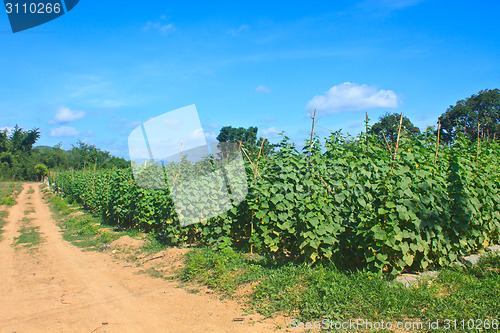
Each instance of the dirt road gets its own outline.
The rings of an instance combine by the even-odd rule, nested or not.
[[[0,332],[190,332],[276,332],[273,322],[251,323],[250,317],[258,320],[258,316],[244,316],[240,308],[233,302],[223,302],[209,295],[191,294],[177,287],[176,283],[136,274],[133,268],[128,268],[104,253],[83,252],[63,240],[39,189],[37,184],[25,184],[17,200],[17,204],[9,209],[8,219],[0,246]],[[13,245],[21,227],[22,220],[25,216],[31,218],[31,226],[38,226],[43,242],[37,245],[36,251],[17,245]],[[244,322],[234,322],[233,318],[245,318]],[[25,214],[32,207],[34,212]],[[35,192],[29,193],[30,188]]]

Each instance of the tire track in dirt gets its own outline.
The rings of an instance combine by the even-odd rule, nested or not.
[[[234,302],[223,302],[206,295],[191,294],[177,287],[176,283],[135,274],[134,269],[124,268],[122,264],[115,262],[106,254],[83,251],[64,241],[47,205],[43,201],[38,184],[24,184],[24,190],[20,193],[16,205],[10,208],[3,239],[0,243],[0,262],[2,266],[0,273],[0,332],[223,332],[276,332],[274,323],[267,321],[263,323],[233,322],[234,318],[242,317],[242,312]],[[44,240],[35,252],[19,247],[11,246],[30,200],[36,213],[30,215],[32,225],[37,226]],[[27,193],[30,187],[35,191],[31,194]],[[262,317],[250,316],[257,320]]]

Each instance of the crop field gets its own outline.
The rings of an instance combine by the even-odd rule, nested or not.
[[[142,189],[137,186],[131,170],[101,171],[82,170],[53,173],[48,177],[54,191],[62,193],[68,200],[80,203],[95,215],[101,216],[109,223],[125,228],[136,228],[153,233],[171,245],[194,244],[207,244],[217,248],[229,247],[312,263],[333,262],[337,267],[365,268],[371,271],[392,275],[407,271],[417,271],[448,266],[461,255],[472,252],[500,240],[500,145],[492,140],[480,139],[476,142],[469,141],[461,132],[452,145],[442,145],[431,130],[417,136],[403,134],[397,144],[393,145],[373,134],[347,138],[339,132],[334,132],[322,142],[316,135],[305,141],[304,149],[297,148],[284,136],[273,154],[262,156],[256,152],[245,157],[248,187],[248,194],[243,202],[221,215],[186,227],[180,227],[168,186],[163,190]],[[196,165],[181,161],[184,174],[196,175]],[[208,197],[204,204],[193,209],[205,209],[213,204]],[[167,165],[165,171],[175,170],[178,165]]]

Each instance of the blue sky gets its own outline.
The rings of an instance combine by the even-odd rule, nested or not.
[[[127,138],[137,125],[163,113],[192,104],[196,105],[207,139],[213,141],[222,126],[244,127],[257,126],[261,135],[278,141],[277,132],[283,131],[300,145],[310,131],[308,111],[318,108],[318,135],[328,136],[328,129],[358,134],[362,129],[366,111],[373,123],[386,112],[403,112],[418,128],[436,124],[437,118],[451,105],[481,90],[498,88],[500,84],[500,27],[498,20],[500,5],[497,1],[381,0],[339,1],[256,1],[243,4],[238,2],[106,1],[82,0],[73,10],[57,19],[30,30],[12,34],[6,13],[0,15],[0,128],[10,128],[17,124],[26,129],[40,127],[42,135],[39,144],[52,146],[60,142],[68,149],[80,139],[128,159]]]

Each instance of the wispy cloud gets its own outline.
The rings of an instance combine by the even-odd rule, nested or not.
[[[72,102],[92,108],[116,108],[133,105],[139,101],[141,97],[127,89],[126,84],[128,81],[123,79],[123,76],[119,77],[113,77],[113,74],[108,74],[108,78],[100,74],[98,75],[75,75],[64,85],[65,95],[70,98]]]
[[[377,87],[369,86],[365,84],[361,85],[355,83],[346,82],[332,87],[323,95],[314,96],[307,104],[307,109],[310,110],[316,109],[320,113],[326,114],[331,113],[337,113],[343,111],[358,111],[385,107],[386,108],[397,108],[400,103],[398,97],[394,91],[388,90],[377,89]]]
[[[266,93],[270,93],[271,89],[263,85],[259,85],[255,90],[257,92]]]
[[[49,136],[58,138],[61,137],[73,137],[77,136],[81,133],[73,127],[66,126],[62,126],[57,128],[52,128],[51,127]]]
[[[266,129],[262,130],[262,135],[266,137],[270,137],[272,138],[277,136],[280,131],[273,126]]]
[[[49,121],[49,123],[56,124],[64,124],[78,120],[82,119],[85,115],[85,111],[80,111],[72,110],[69,108],[65,106],[61,106],[57,111],[56,115],[53,119]]]
[[[357,5],[363,10],[373,12],[373,11],[378,12],[383,12],[387,13],[392,11],[399,10],[417,5],[424,0],[366,0]]]
[[[218,135],[219,134],[217,134],[212,131],[208,132],[210,131],[204,131],[204,134],[207,141],[216,141],[216,139]]]
[[[249,26],[245,24],[246,25],[242,25],[236,29],[229,29],[227,32],[227,33],[233,35],[231,36],[236,36],[243,32],[243,31],[247,31],[249,28]]]
[[[176,27],[171,23],[165,23],[166,17],[167,16],[163,15],[162,15],[160,19],[160,20],[153,21],[149,21],[144,25],[142,30],[145,31],[156,31],[163,34],[167,34],[176,31]]]

